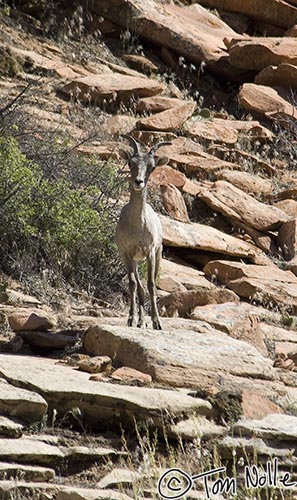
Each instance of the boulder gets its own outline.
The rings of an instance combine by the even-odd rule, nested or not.
[[[14,312],[8,316],[8,321],[11,328],[14,332],[33,331],[37,330],[41,330],[41,331],[50,329],[54,327],[56,323],[55,317],[44,311],[36,309],[24,309]]]
[[[285,414],[284,410],[274,402],[255,391],[248,389],[243,389],[241,396],[241,413],[244,418],[249,419],[261,419],[272,413]]]
[[[136,125],[137,121],[135,117],[128,115],[120,114],[116,114],[106,118],[104,122],[100,126],[101,132],[110,136],[118,136],[124,134],[128,134],[132,132]],[[93,150],[93,154],[96,154],[96,150]],[[113,149],[114,151],[114,146]]]
[[[185,171],[188,176],[190,176],[207,179],[215,173],[223,169],[234,168],[239,168],[239,166],[223,160],[204,152],[201,152],[200,155],[182,154],[176,154],[174,153],[169,155],[169,164],[174,167]],[[187,189],[183,185],[183,190]]]
[[[162,202],[165,209],[168,215],[172,218],[179,221],[187,223],[190,221],[185,202],[183,197],[180,191],[173,185],[161,185],[161,190]]]
[[[241,149],[235,148],[230,149],[230,148],[218,145],[212,145],[207,148],[207,152],[216,156],[223,159],[227,156],[227,159],[231,159],[237,162],[232,168],[230,164],[229,170],[234,169],[238,170],[242,170],[242,162],[244,166],[248,162],[252,161],[253,165],[253,170],[261,175],[264,173],[270,176],[277,174],[277,169],[272,165],[266,161],[261,160],[258,156],[252,154],[248,151],[245,151]]]
[[[27,50],[19,48],[14,46],[10,46],[9,50],[18,57],[22,59],[27,66],[31,66],[31,71],[33,69],[44,70],[48,72],[54,72],[58,77],[63,78],[77,78],[83,76],[87,76],[92,74],[81,66],[69,64],[65,63],[60,56],[47,53],[40,54],[34,50]],[[98,70],[99,72],[100,65],[98,65]]]
[[[142,97],[155,95],[160,93],[164,90],[164,86],[159,81],[146,78],[133,76],[110,72],[75,79],[65,85],[62,90],[69,98],[76,99],[86,104],[93,103],[102,104],[106,101],[114,102],[115,100],[121,102],[126,101],[132,97]]]
[[[279,230],[277,242],[279,247],[281,248],[283,257],[288,261],[295,258],[297,253],[297,217],[295,218],[283,223]]]
[[[243,78],[242,72],[231,68],[229,64],[223,40],[226,37],[230,39],[237,35],[233,30],[216,16],[197,4],[185,7],[166,3],[159,4],[149,0],[118,0],[111,3],[107,0],[99,1],[92,3],[92,9],[95,13],[113,21],[116,19],[118,23],[126,29],[130,19],[133,18],[134,28],[142,37],[156,45],[167,48],[197,64],[204,62],[210,70],[229,79],[237,81]]]
[[[285,33],[284,36],[292,37],[296,37],[297,35],[297,24],[292,25]],[[296,0],[292,0],[291,3],[297,2],[296,1]]]
[[[148,75],[154,74],[158,72],[158,66],[157,66],[150,60],[142,55],[136,54],[125,54],[122,58],[128,65],[130,67],[140,72],[140,73],[144,73]]]
[[[258,175],[244,171],[232,170],[228,170],[224,169],[214,173],[215,180],[222,180],[226,181],[234,186],[239,189],[249,194],[260,196],[264,196],[272,192],[273,186],[271,180],[263,178]]]
[[[140,129],[160,131],[172,131],[179,130],[187,119],[191,117],[195,110],[196,104],[192,102],[184,102],[180,105],[155,114],[139,120],[138,119],[137,126]]]
[[[17,387],[15,387],[4,380],[0,378],[0,412],[5,415],[8,415],[12,417],[17,417],[26,422],[31,423],[41,420],[47,410],[47,404],[44,398],[35,392]],[[10,357],[9,355],[7,361],[9,362]],[[20,362],[23,360],[20,356]]]
[[[151,375],[142,372],[129,367],[130,366],[121,366],[123,367],[119,368],[112,373],[111,377],[113,380],[130,383],[138,383],[146,385],[151,383],[152,379]]]
[[[272,361],[262,356],[259,351],[245,342],[231,338],[226,334],[213,328],[209,324],[196,321],[174,319],[175,328],[169,327],[170,323],[163,319],[164,330],[159,333],[153,330],[147,329],[145,336],[139,329],[122,326],[113,326],[101,324],[88,329],[84,338],[84,347],[87,352],[94,354],[101,352],[107,355],[116,355],[118,362],[142,371],[151,375],[155,381],[181,387],[202,387],[207,381],[215,386],[218,385],[217,374],[219,370],[221,378],[233,375],[239,377],[251,377],[261,379],[274,379],[274,372],[272,368]],[[188,321],[189,329],[178,327]]]
[[[187,418],[196,412],[203,415],[211,413],[211,405],[206,401],[193,398],[180,391],[121,385],[116,383],[96,382],[89,381],[89,374],[75,370],[68,366],[57,365],[54,359],[38,358],[28,356],[8,355],[0,354],[0,372],[5,378],[22,387],[29,387],[44,396],[51,410],[55,409],[60,417],[73,412],[74,407],[80,409],[84,424],[96,429],[106,427],[110,430],[113,426],[130,425],[134,418],[139,421],[150,420],[153,425],[163,428],[164,424],[164,414],[173,416],[178,419]],[[146,373],[145,364],[140,363],[142,356],[140,352],[135,356],[135,360],[140,362],[137,366],[127,365]],[[95,354],[106,355],[98,344],[99,349]],[[144,339],[148,337],[139,331]],[[41,417],[35,412],[34,418]],[[269,367],[265,366],[265,370],[269,372]],[[14,390],[20,391],[22,390],[13,388],[12,395]],[[11,394],[7,390],[7,397]],[[121,330],[117,326],[115,330]],[[44,401],[41,397],[37,397]]]
[[[257,260],[258,256],[261,257],[259,252],[253,245],[226,234],[212,227],[197,223],[186,224],[181,222],[172,220],[167,217],[160,215],[159,217],[161,221],[163,230],[163,244],[170,247],[180,247],[219,253],[239,257],[245,257],[252,261]]]
[[[297,201],[292,199],[284,199],[273,204],[289,216],[293,218],[297,217]]]
[[[176,262],[162,258],[160,267],[159,276],[157,284],[158,288],[164,291],[169,292],[192,290],[202,290],[200,289],[210,290],[216,287],[207,279],[206,280],[204,273],[182,261],[178,260]]]
[[[37,349],[46,350],[63,349],[68,346],[74,346],[77,340],[75,335],[69,335],[62,333],[47,332],[37,331],[18,331],[18,337],[21,337],[23,341],[29,345],[33,348]]]
[[[184,130],[187,135],[196,139],[202,139],[207,141],[211,141],[217,143],[222,143],[230,145],[233,145],[237,142],[238,134],[237,130],[233,129],[231,120],[226,120],[218,118],[214,118],[210,120],[203,120],[195,118],[187,121],[184,126]]]
[[[282,27],[287,29],[293,24],[297,22],[297,8],[282,0],[202,0],[201,3],[207,6],[246,15],[251,18],[268,23],[273,25]]]
[[[201,153],[203,153],[203,147],[197,142],[188,137],[180,136],[181,137],[176,137],[171,140],[171,144],[162,146],[159,150],[159,154],[170,157],[172,155],[181,154],[179,155],[201,156]]]
[[[265,231],[276,230],[281,226],[283,222],[287,221],[288,217],[285,213],[273,206],[260,202],[242,190],[234,186],[228,182],[219,180],[213,183],[210,188],[201,188],[199,196],[202,200],[214,210],[220,212],[233,221],[237,221],[242,222],[248,226],[260,231]]]
[[[80,370],[89,373],[93,373],[108,372],[111,370],[111,366],[112,360],[107,356],[97,356],[93,357],[87,357],[84,359],[78,361],[77,365],[79,369]]]
[[[167,96],[160,96],[156,96],[143,98],[139,99],[139,100],[136,106],[136,113],[146,113],[150,114],[153,113],[159,113],[171,109],[175,109],[181,107],[186,103],[182,99],[166,97]]]
[[[297,288],[296,284],[288,283],[282,283],[271,279],[266,281],[254,278],[242,278],[228,283],[228,287],[230,288],[241,297],[261,304],[269,308],[273,307],[277,310],[284,313],[291,313],[296,314],[297,310]]]
[[[233,222],[234,231],[238,233],[238,237],[242,237],[246,241],[252,241],[255,243],[256,247],[262,250],[267,254],[273,256],[279,256],[279,252],[276,245],[274,240],[273,235],[269,235],[269,233],[261,232],[253,228],[242,222]]]
[[[242,340],[252,345],[265,355],[267,355],[267,349],[264,340],[264,336],[259,327],[258,317],[243,306],[235,301],[231,302],[226,301],[226,303],[211,304],[197,307],[196,306],[190,318],[209,323],[215,328],[221,331],[225,332],[233,338]]]
[[[297,110],[287,97],[287,99],[283,97],[283,93],[278,89],[276,89],[262,85],[258,85],[253,83],[245,83],[241,88],[238,97],[240,105],[248,112],[260,114],[267,118],[271,118],[275,117],[279,114],[283,115],[289,119],[297,119]]]
[[[240,136],[244,136],[249,138],[249,140],[254,141],[265,141],[273,138],[274,136],[273,132],[256,120],[252,120],[246,119],[248,120],[229,120],[229,124],[232,129],[237,130]],[[250,155],[250,151],[248,154]]]
[[[178,170],[167,165],[163,166],[157,166],[154,170],[150,176],[149,181],[149,186],[153,185],[155,186],[166,185],[170,184],[178,188],[183,188],[187,180],[186,176]]]
[[[277,66],[269,66],[264,68],[261,72],[256,75],[255,79],[255,83],[260,85],[264,85],[272,87],[282,87],[288,89],[297,89],[297,65],[286,63],[282,63]]]
[[[214,287],[208,290],[202,287],[200,290],[176,291],[164,297],[160,298],[159,303],[160,310],[166,311],[162,314],[170,317],[177,316],[187,318],[197,306],[204,306],[207,304],[224,304],[230,302],[239,302],[238,296],[234,293],[224,288]],[[193,320],[198,318],[192,316]]]
[[[245,40],[239,39],[240,40],[232,39],[229,45],[229,62],[236,67],[257,71],[261,71],[268,66],[276,66],[284,63],[293,65],[297,65],[297,39],[295,38],[284,37],[280,38],[264,37],[253,37]]]
[[[228,169],[241,168],[239,165],[223,160],[205,152],[203,150],[202,146],[197,142],[188,137],[179,137],[172,140],[170,145],[164,146],[160,148],[160,154],[168,157],[170,165],[175,168],[184,170],[189,175],[193,175],[199,172],[199,176],[203,175],[208,178],[208,175],[221,169]],[[185,178],[187,184],[192,182]],[[182,189],[185,190],[184,184]]]
[[[294,273],[297,277],[297,256],[295,256],[295,257],[285,264],[285,269],[290,271]]]
[[[209,277],[215,275],[220,282],[225,284],[241,297],[263,304],[266,307],[274,307],[284,312],[293,311],[293,314],[297,309],[297,277],[290,271],[284,271],[274,266],[259,266],[243,264],[238,262],[222,261],[212,261],[205,266],[204,271]]]
[[[260,279],[264,281],[275,281],[281,283],[288,283],[297,286],[297,278],[289,271],[284,271],[275,266],[261,266],[249,264],[244,264],[240,262],[226,261],[212,261],[207,264],[203,270],[206,275],[210,277],[216,276],[217,279],[222,283],[226,284],[237,279],[244,278]]]

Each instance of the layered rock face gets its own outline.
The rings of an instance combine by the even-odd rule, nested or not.
[[[52,307],[35,297],[19,291],[15,285],[0,290],[1,335],[0,376],[0,496],[74,500],[155,498],[156,478],[165,462],[147,466],[146,440],[150,432],[171,442],[190,443],[189,450],[199,445],[199,456],[212,456],[213,452],[232,465],[235,458],[263,463],[277,456],[282,475],[289,470],[296,476],[297,317],[297,252],[296,103],[293,94],[297,86],[297,0],[204,0],[195,5],[147,0],[94,0],[87,17],[97,37],[85,59],[77,55],[83,47],[74,38],[60,46],[51,39],[42,40],[40,20],[28,34],[14,24],[12,15],[3,24],[0,36],[0,96],[15,98],[29,81],[44,78],[43,94],[30,97],[21,108],[37,138],[55,130],[59,141],[77,142],[80,154],[101,159],[105,169],[119,165],[128,174],[125,163],[121,164],[119,148],[127,147],[121,135],[130,134],[145,148],[160,140],[170,142],[158,150],[158,156],[167,156],[168,163],[154,169],[148,182],[149,200],[158,212],[163,231],[164,252],[157,281],[159,310],[162,316],[163,331],[126,327],[126,305],[116,308],[118,297],[107,302],[96,295],[86,307],[83,303],[84,292],[77,292],[73,302],[53,300]],[[138,447],[145,456],[132,466],[125,446],[117,440],[121,429],[139,437],[144,428],[147,433]],[[92,432],[91,446],[67,433],[69,426]],[[36,2],[22,2],[28,20],[36,15]],[[84,143],[81,136],[95,125],[99,136]],[[120,200],[112,200],[116,211],[127,202],[127,192]],[[57,422],[68,428],[64,434],[55,428]],[[81,43],[92,43],[85,37]]]

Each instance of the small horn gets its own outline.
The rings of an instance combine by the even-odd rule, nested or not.
[[[122,137],[128,140],[133,149],[133,154],[138,154],[140,153],[139,148],[139,144],[132,136],[126,135],[122,135]]]
[[[156,150],[162,146],[167,145],[171,145],[172,143],[173,142],[165,141],[160,141],[158,142],[150,149],[149,154],[155,154]]]

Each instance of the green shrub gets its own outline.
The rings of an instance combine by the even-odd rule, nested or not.
[[[1,167],[0,178],[0,265],[3,271],[18,278],[23,274],[38,273],[46,269],[69,284],[87,289],[102,296],[118,286],[122,275],[122,269],[113,240],[114,228],[119,208],[115,202],[111,202],[110,195],[116,191],[116,199],[123,184],[119,179],[117,167],[108,162],[96,162],[93,158],[86,160],[77,155],[74,162],[74,155],[65,162],[61,157],[58,163],[61,168],[53,168],[51,172],[47,172],[21,152],[15,137],[0,137],[0,163]],[[53,164],[57,161],[53,155]]]

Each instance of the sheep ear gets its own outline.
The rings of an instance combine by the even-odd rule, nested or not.
[[[166,165],[168,163],[169,159],[169,158],[165,156],[160,156],[162,157],[155,158],[155,166],[159,166]]]
[[[129,151],[123,149],[119,149],[119,156],[126,161],[130,162],[128,161],[131,159],[131,155]]]

